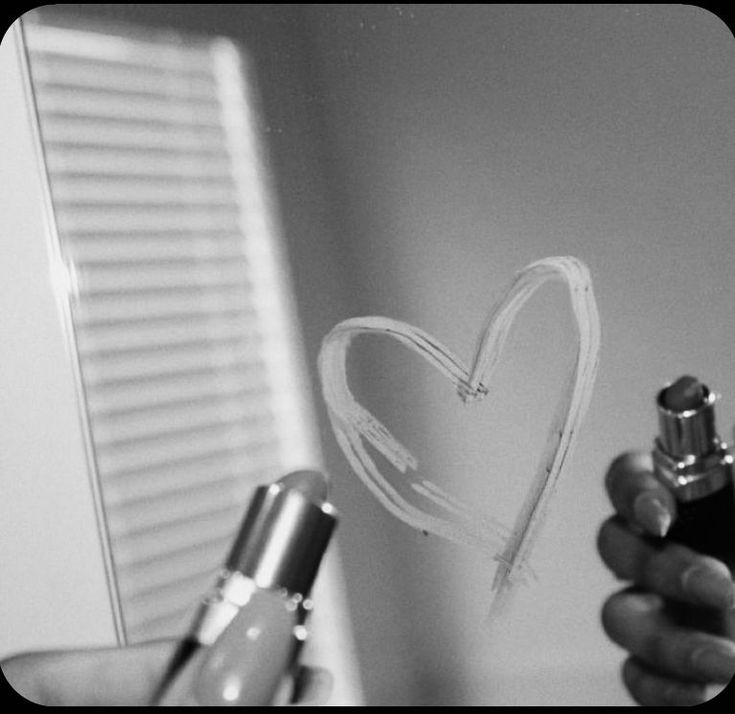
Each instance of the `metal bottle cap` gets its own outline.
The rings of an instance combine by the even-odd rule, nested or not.
[[[678,411],[668,409],[665,404],[664,397],[666,389],[661,390],[658,395],[657,400],[659,423],[659,437],[662,447],[666,453],[673,457],[696,456],[700,457],[712,453],[718,446],[719,438],[716,432],[714,406],[718,396],[702,385],[703,393],[703,399],[695,408]]]
[[[685,380],[692,381],[697,385],[698,397],[692,401],[685,399],[683,409],[672,409],[666,394],[670,386],[660,391],[656,399],[659,421],[659,435],[655,440],[652,454],[655,474],[672,489],[678,501],[687,502],[703,498],[718,491],[732,481],[733,457],[726,444],[720,439],[716,431],[714,406],[718,396],[693,378],[684,377],[674,384],[686,385]]]
[[[255,491],[225,566],[230,571],[237,571],[249,578],[259,587],[272,590],[284,589],[291,595],[299,594],[307,598],[315,579],[321,560],[337,522],[337,512],[326,500],[327,482],[323,475],[314,471],[299,471],[290,474],[268,486],[260,486]]]

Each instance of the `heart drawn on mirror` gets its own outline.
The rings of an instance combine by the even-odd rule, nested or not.
[[[529,572],[528,557],[544,517],[546,508],[577,437],[579,426],[588,406],[598,367],[600,339],[600,323],[588,268],[575,257],[550,257],[530,264],[517,273],[507,290],[491,311],[479,338],[470,368],[437,340],[423,331],[405,323],[382,317],[364,317],[345,320],[334,327],[323,340],[318,362],[323,395],[335,437],[354,471],[389,512],[411,526],[458,543],[477,547],[499,563],[492,586],[496,600],[516,582],[524,580]],[[417,461],[372,414],[357,402],[349,389],[346,371],[347,352],[353,338],[361,334],[389,335],[418,353],[455,385],[459,396],[466,404],[487,396],[489,380],[498,362],[511,327],[519,311],[541,285],[553,278],[566,281],[578,329],[576,356],[571,364],[566,384],[560,395],[536,472],[512,527],[508,528],[486,514],[480,513],[429,480],[413,481],[409,485],[417,496],[416,503],[410,503],[379,470],[363,443],[368,442],[401,473],[417,470]],[[425,511],[421,506],[429,501],[446,516],[442,517]]]

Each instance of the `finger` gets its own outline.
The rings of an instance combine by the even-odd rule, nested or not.
[[[676,504],[673,495],[654,477],[651,454],[643,452],[627,452],[616,458],[610,466],[605,478],[605,485],[612,503],[617,513],[629,522],[635,524],[651,535],[662,537],[667,533],[676,515]]]
[[[327,670],[322,668],[308,667],[304,666],[299,668],[294,684],[294,689],[292,697],[293,704],[297,706],[320,706],[326,704],[331,694],[333,686],[333,675]]]
[[[29,653],[16,656],[2,662],[2,670],[9,683],[17,692],[30,701],[49,706],[64,706],[145,705],[150,701],[177,643],[173,641],[162,640],[124,648],[97,649],[57,652]]]
[[[598,536],[598,547],[602,560],[619,579],[631,581],[644,589],[681,602],[720,609],[731,609],[735,604],[735,589],[730,571],[725,564],[714,558],[700,554],[683,545],[672,542],[655,540],[637,535],[620,517],[614,517],[603,523]]]
[[[697,683],[728,683],[735,674],[735,642],[725,638],[676,625],[665,613],[663,599],[653,594],[632,590],[626,590],[611,596],[603,607],[602,619],[605,631],[611,639],[662,676]]]
[[[626,687],[638,704],[646,706],[686,706],[699,704],[708,700],[707,687],[703,684],[684,681],[662,675],[658,672],[636,658],[632,657],[626,660],[622,669],[622,677]]]

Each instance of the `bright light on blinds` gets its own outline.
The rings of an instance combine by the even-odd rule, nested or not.
[[[269,214],[250,91],[240,52],[228,40],[191,41],[169,32],[137,38],[28,22],[25,29],[35,99],[62,257],[68,269],[75,343],[114,568],[125,639],[130,642],[181,633],[224,557],[253,485],[280,476],[286,469],[318,463],[301,402],[293,323],[283,269]]]

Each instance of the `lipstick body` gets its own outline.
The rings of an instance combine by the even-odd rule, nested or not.
[[[189,633],[172,658],[152,703],[163,705],[265,705],[289,702],[289,674],[295,671],[299,653],[307,634],[305,623],[312,606],[309,593],[337,520],[334,508],[326,502],[327,486],[325,478],[316,472],[304,471],[290,474],[271,485],[256,489],[229,555],[213,589],[201,604]]]
[[[228,625],[210,645],[193,638],[188,640],[175,660],[156,703],[163,706],[185,706],[189,705],[212,706],[227,705],[256,706],[287,702],[289,698],[288,682],[285,676],[295,666],[301,642],[298,636],[300,623],[296,608],[285,595],[253,587],[244,604],[237,606],[237,614],[231,619],[227,616]],[[238,663],[233,670],[232,662]]]
[[[675,495],[677,506],[677,518],[668,535],[672,539],[705,554],[720,557],[733,553],[735,546],[735,489],[733,479],[733,457],[727,445],[720,438],[716,429],[714,407],[718,397],[700,382],[695,398],[678,399],[679,385],[694,378],[682,378],[657,394],[657,404],[659,423],[659,435],[654,444],[653,457],[655,474]]]
[[[690,547],[700,553],[720,559],[732,569],[735,550],[735,485],[733,479],[733,457],[728,447],[717,435],[714,407],[718,396],[692,377],[683,377],[657,394],[657,406],[659,421],[659,435],[655,440],[652,454],[655,474],[660,481],[669,488],[676,500],[677,516],[666,538]],[[680,624],[697,627],[719,634],[733,636],[733,622],[727,613],[671,603],[668,609],[670,613]]]

